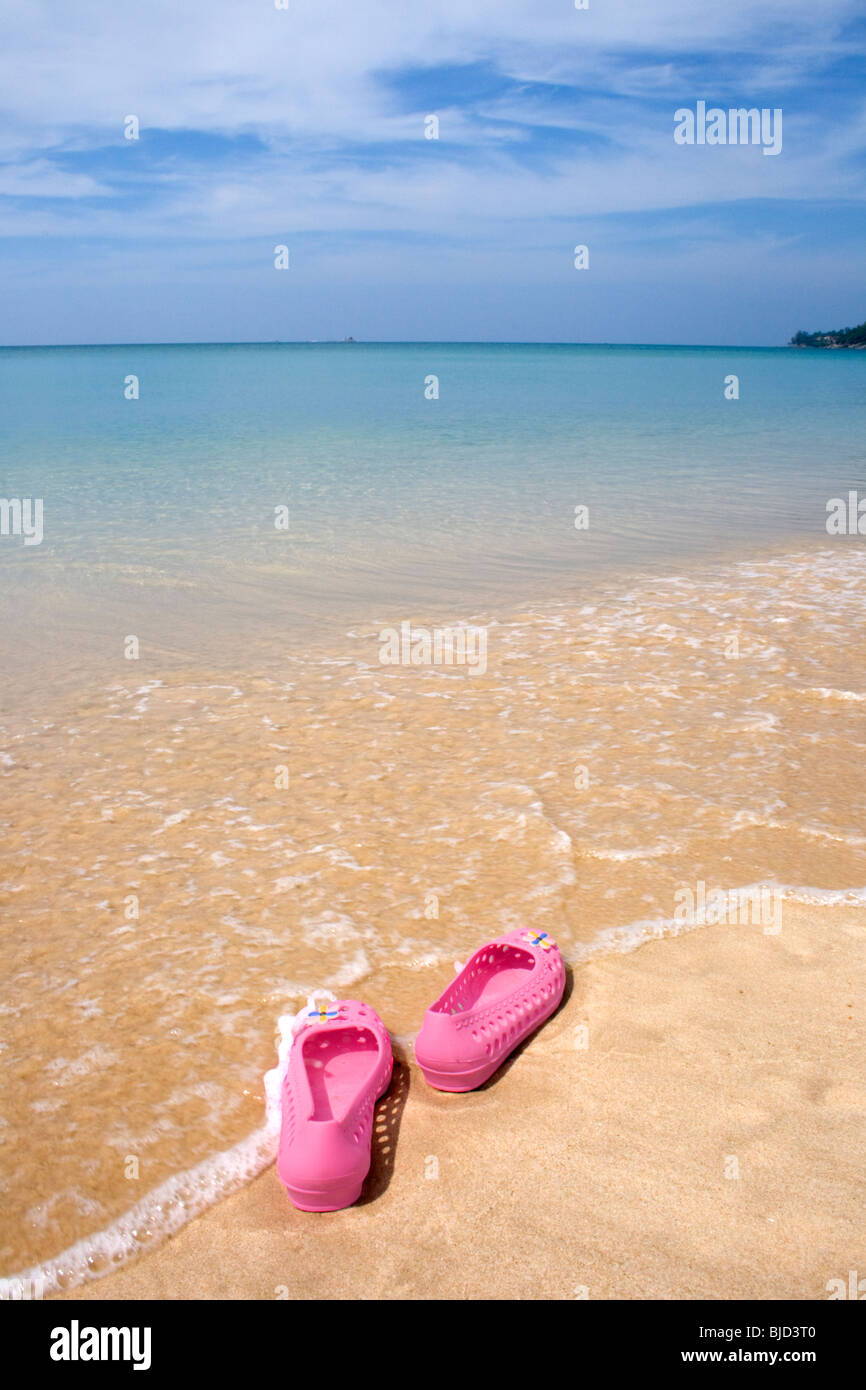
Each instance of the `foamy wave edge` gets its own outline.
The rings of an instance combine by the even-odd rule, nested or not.
[[[0,1300],[33,1298],[32,1289],[38,1288],[37,1298],[68,1290],[109,1275],[179,1232],[188,1222],[260,1174],[275,1160],[280,1126],[280,1090],[295,1026],[306,1010],[295,1015],[281,1017],[278,1022],[280,1037],[277,1067],[265,1074],[266,1118],[264,1126],[231,1148],[166,1181],[105,1229],[78,1242],[56,1257],[15,1275],[0,1278]],[[681,936],[709,925],[701,921],[683,921],[672,918],[639,919],[622,927],[606,928],[588,942],[562,954],[569,965],[581,965],[608,954],[628,954],[651,941]],[[744,895],[758,887],[772,887],[786,900],[819,906],[866,906],[866,886],[837,890],[767,883],[747,885],[725,891]],[[330,991],[321,990],[310,996],[308,1006],[317,998],[336,998]],[[414,1040],[408,1034],[391,1040],[405,1047]],[[144,1239],[136,1232],[142,1226],[149,1229]]]
[[[641,919],[621,927],[606,928],[588,942],[562,954],[569,965],[581,965],[592,959],[609,954],[627,954],[650,941],[680,936],[713,924],[710,920],[687,920],[671,917]],[[778,894],[783,901],[816,906],[866,906],[866,886],[839,890],[802,886],[786,885],[766,881],[721,890],[731,898],[741,897],[745,902],[756,890],[769,889]]]
[[[0,1280],[0,1300],[27,1300],[66,1291],[115,1272],[148,1249],[153,1249],[182,1228],[189,1221],[263,1171],[275,1157],[278,1133],[267,1125],[237,1145],[164,1182],[105,1229],[79,1241],[49,1261]]]
[[[144,1252],[155,1248],[200,1214],[253,1179],[275,1160],[280,1128],[280,1093],[293,1034],[298,1023],[315,1000],[336,998],[329,990],[315,991],[298,1014],[280,1017],[277,1026],[279,1037],[277,1066],[265,1074],[266,1112],[264,1125],[238,1144],[165,1181],[106,1228],[83,1239],[50,1260],[0,1280],[0,1300],[27,1300],[69,1290],[117,1271]]]

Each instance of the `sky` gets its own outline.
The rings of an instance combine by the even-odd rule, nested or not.
[[[622,342],[777,345],[798,329],[838,328],[866,320],[866,7],[861,0],[591,0],[579,11],[572,0],[162,0],[116,5],[103,0],[0,0],[0,340],[3,344],[308,340]],[[674,139],[676,110],[712,106],[781,109],[783,144],[777,157],[754,145],[680,145]],[[588,268],[574,267],[576,245],[589,247]],[[289,269],[275,268],[275,247],[289,249]],[[430,115],[438,119],[438,140],[424,137]],[[138,121],[138,139],[126,139],[130,115]]]

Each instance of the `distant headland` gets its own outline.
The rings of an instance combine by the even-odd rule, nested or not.
[[[797,332],[790,341],[789,346],[817,348],[850,348],[861,349],[866,348],[866,321],[857,327],[831,331],[809,333],[802,330]]]

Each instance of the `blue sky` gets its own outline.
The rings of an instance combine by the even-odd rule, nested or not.
[[[784,342],[796,328],[839,327],[866,319],[866,15],[861,0],[593,0],[583,12],[568,0],[294,0],[282,11],[270,0],[154,0],[145,5],[107,5],[104,0],[6,0],[0,25],[0,342],[9,343],[310,339],[610,341],[772,344]],[[766,158],[758,147],[681,147],[673,141],[674,111],[698,102],[783,109],[783,153]],[[571,253],[578,242],[590,247],[590,268],[575,272]],[[273,269],[277,244],[290,246],[291,270]],[[439,140],[423,138],[428,115],[439,117]],[[123,138],[129,114],[141,122],[138,141]]]

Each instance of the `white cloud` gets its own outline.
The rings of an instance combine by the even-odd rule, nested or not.
[[[700,208],[752,199],[861,199],[865,193],[858,159],[866,146],[866,105],[837,122],[832,111],[810,112],[809,80],[832,59],[850,55],[845,22],[862,12],[862,0],[730,0],[592,0],[589,12],[575,11],[572,0],[293,0],[285,13],[266,0],[149,0],[148,4],[110,5],[103,0],[6,0],[0,54],[0,193],[29,201],[0,204],[0,236],[30,239],[32,252],[20,251],[15,271],[26,281],[71,275],[101,283],[130,276],[127,247],[135,243],[141,277],[255,279],[277,240],[292,243],[298,279],[334,273],[383,280],[417,277],[419,264],[453,284],[512,277],[556,281],[557,252],[592,234],[613,251],[616,234],[605,216],[678,210],[681,243],[687,215],[695,220],[695,241],[685,258],[710,268],[719,255]],[[755,148],[678,148],[672,139],[674,108],[701,97],[724,102],[733,94],[748,105],[784,105],[784,156],[768,160]],[[441,122],[440,143],[424,141],[420,108],[409,115],[386,78],[408,69],[489,62],[527,90],[461,104],[451,88],[438,102],[431,78],[422,83]],[[149,129],[260,136],[265,148],[217,165],[183,158],[155,169],[146,159]],[[110,145],[136,198],[134,215],[108,185],[109,173],[88,173],[87,153]],[[584,146],[546,139],[543,159],[531,159],[533,128],[584,134]],[[142,121],[141,145],[123,140],[123,121],[131,113]],[[621,243],[615,259],[622,275],[642,262]],[[68,242],[68,256],[45,259],[44,237]],[[572,102],[532,85],[565,83],[578,91]],[[383,247],[400,232],[433,250]],[[764,242],[755,251],[762,260],[796,253]],[[364,146],[392,145],[393,153],[368,160]],[[56,149],[79,156],[74,167],[51,157]]]
[[[767,54],[785,37],[778,65],[767,59],[767,80],[794,64],[816,61],[839,45],[843,21],[859,13],[858,0],[732,0],[699,6],[690,0],[598,0],[588,12],[575,11],[568,0],[438,0],[432,5],[390,0],[289,0],[289,11],[278,11],[265,0],[154,0],[144,5],[106,5],[103,0],[80,0],[62,7],[44,0],[6,0],[0,68],[7,148],[50,145],[89,130],[103,138],[118,138],[124,115],[137,113],[145,126],[223,131],[253,130],[311,138],[377,139],[393,131],[393,105],[376,74],[408,67],[495,59],[509,75],[527,80],[589,80],[614,92],[652,92],[674,77],[677,58],[701,51]],[[659,55],[652,63],[638,57],[642,50]],[[628,65],[612,60],[615,54],[628,55]]]
[[[0,167],[0,196],[36,198],[65,198],[72,199],[97,196],[109,196],[111,191],[87,175],[68,173],[60,170],[47,159],[39,159],[23,164],[7,164]]]

